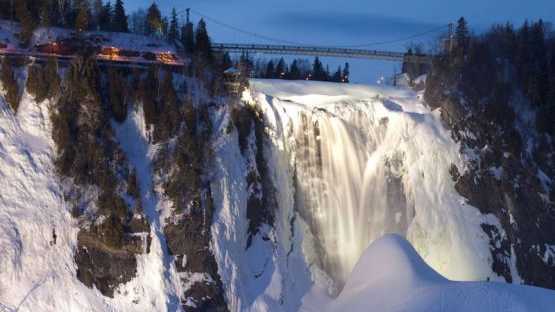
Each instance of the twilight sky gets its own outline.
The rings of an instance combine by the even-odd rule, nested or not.
[[[383,0],[379,1],[367,0],[211,0],[156,0],[158,4],[165,13],[169,13],[174,6],[178,10],[189,7],[223,23],[239,28],[271,37],[293,42],[316,45],[355,45],[393,40],[406,37],[442,26],[463,16],[468,20],[472,29],[477,32],[486,28],[492,23],[510,21],[519,25],[526,19],[536,19],[541,18],[549,22],[555,22],[555,0]],[[350,60],[352,71],[352,77],[356,82],[372,83],[382,76],[390,76],[401,65],[396,63],[361,60]],[[273,43],[232,31],[207,19],[208,28],[214,42],[248,42]],[[384,49],[402,51],[411,41],[399,43],[369,46],[370,49]],[[132,11],[140,7],[147,8],[153,0],[125,0],[127,9]],[[333,68],[347,60],[328,58],[323,59]],[[416,41],[429,45],[438,34],[431,34]],[[194,21],[198,20],[198,16],[192,15]]]

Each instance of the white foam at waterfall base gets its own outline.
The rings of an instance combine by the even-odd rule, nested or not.
[[[307,251],[305,255],[310,263],[320,264],[342,285],[368,244],[387,233],[398,233],[406,237],[430,266],[448,278],[458,280],[501,280],[499,276],[492,272],[488,238],[481,228],[482,223],[493,224],[504,232],[494,215],[484,215],[470,205],[455,191],[449,169],[452,164],[464,172],[464,161],[459,154],[459,147],[441,125],[438,111],[431,112],[420,100],[421,95],[408,90],[385,87],[298,81],[252,80],[250,90],[244,93],[244,100],[258,106],[264,113],[270,135],[278,153],[282,153],[291,159],[289,166],[296,166],[296,170],[281,168],[290,172],[296,172],[297,189],[306,204],[299,208],[306,222],[317,229],[316,237],[322,241],[326,259],[319,259],[315,252]],[[291,209],[286,203],[280,203],[280,211]]]

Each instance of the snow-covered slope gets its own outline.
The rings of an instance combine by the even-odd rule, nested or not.
[[[445,279],[427,265],[407,241],[398,235],[386,235],[369,246],[355,267],[344,289],[338,298],[320,307],[319,311],[381,311],[385,312],[402,311],[421,312],[440,311],[482,311],[486,312],[503,311],[550,311],[555,304],[555,291],[540,288],[491,282],[455,282]],[[318,302],[310,302],[313,308],[318,306]]]
[[[24,94],[17,119],[4,101],[0,98],[0,268],[0,310],[13,311],[55,311],[87,310],[93,301],[98,308],[103,307],[102,299],[75,279],[75,264],[73,260],[73,252],[76,242],[77,228],[66,206],[55,172],[53,162],[54,145],[51,138],[48,103],[36,103],[28,94]]]
[[[52,128],[49,115],[52,104],[48,101],[37,103],[29,94],[24,93],[16,117],[2,98],[0,100],[0,311],[152,311],[177,310],[179,305],[174,302],[175,290],[170,277],[174,272],[169,268],[163,268],[166,260],[158,240],[154,240],[150,254],[138,256],[139,265],[136,278],[121,287],[113,299],[103,296],[98,290],[88,288],[77,279],[74,255],[77,245],[78,222],[71,216],[70,205],[66,202],[54,164],[55,146],[52,140]],[[127,123],[117,129],[118,135],[130,158],[141,171],[141,188],[150,189],[149,154],[145,147],[140,127],[143,116],[132,111]],[[149,191],[144,191],[148,212],[155,215],[155,196]]]

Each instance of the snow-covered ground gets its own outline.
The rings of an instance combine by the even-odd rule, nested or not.
[[[150,52],[154,53],[159,52],[170,52],[175,53],[176,50],[174,46],[169,44],[165,41],[154,37],[150,37],[137,34],[112,32],[92,31],[88,31],[83,34],[84,37],[98,41],[99,45],[103,47],[116,47],[122,49],[144,52]],[[35,45],[47,43],[58,40],[69,39],[73,38],[76,35],[74,31],[63,28],[50,27],[48,28],[38,28],[34,33],[31,43],[32,46]]]
[[[53,162],[54,146],[51,136],[48,102],[36,103],[28,94],[24,95],[16,118],[4,100],[0,98],[0,302],[0,311],[88,311],[92,305],[98,309],[108,309],[98,291],[89,289],[76,279],[76,266],[73,259],[73,251],[76,245],[77,226],[71,215],[63,197],[63,193],[57,179]]]
[[[98,58],[102,60],[149,63],[154,62],[162,62],[167,64],[182,65],[183,60],[177,56],[177,50],[175,46],[170,44],[163,39],[150,36],[128,33],[93,31],[88,31],[80,34],[81,37],[85,39],[91,44],[101,50],[107,49],[109,52],[99,53]],[[0,52],[7,52],[25,55],[44,56],[49,55],[37,48],[37,46],[63,41],[63,46],[71,50],[67,41],[71,41],[75,42],[77,34],[71,29],[55,27],[40,27],[34,30],[33,34],[30,39],[29,46],[25,47],[21,46],[18,36],[20,29],[19,24],[4,20],[0,20]],[[150,56],[145,59],[145,53],[156,54]],[[157,60],[151,59],[156,56]],[[55,54],[59,52],[51,52]],[[67,50],[65,56],[67,56]]]
[[[387,235],[371,244],[359,260],[341,294],[334,300],[326,300],[324,296],[315,291],[305,298],[305,306],[300,310],[307,311],[367,311],[398,312],[404,311],[417,312],[447,311],[499,312],[551,311],[555,305],[555,291],[534,287],[491,282],[455,282],[445,279],[425,263],[408,241],[397,235]]]

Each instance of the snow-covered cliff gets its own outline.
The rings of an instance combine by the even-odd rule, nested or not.
[[[483,231],[483,224],[505,231],[493,214],[482,214],[457,193],[449,170],[454,166],[464,173],[466,161],[436,113],[423,105],[420,93],[392,88],[325,83],[253,80],[241,99],[210,95],[199,80],[180,73],[145,71],[136,75],[138,85],[132,78],[122,80],[139,95],[126,97],[122,119],[112,99],[101,93],[103,111],[82,101],[75,116],[80,116],[73,129],[89,138],[90,114],[104,120],[102,136],[94,137],[118,157],[106,167],[113,171],[114,197],[125,204],[125,218],[115,220],[111,211],[121,207],[97,200],[102,185],[94,179],[75,188],[68,184],[79,176],[64,176],[58,171],[60,152],[55,139],[61,100],[68,90],[66,86],[57,97],[38,102],[25,90],[16,112],[1,98],[0,102],[0,311],[177,311],[211,310],[250,311],[287,311],[308,310],[341,295],[330,307],[350,306],[347,298],[353,296],[351,272],[368,245],[388,232],[405,236],[427,265],[451,280],[502,280],[492,268],[489,236]],[[150,75],[166,93],[148,95]],[[22,86],[28,71],[24,65],[16,70]],[[418,257],[403,241],[398,250],[409,251],[409,260]],[[520,274],[512,262],[511,273],[516,281]],[[77,138],[73,148],[88,151]],[[553,292],[545,291],[540,294],[552,301]],[[108,88],[101,73],[99,89]],[[101,177],[101,172],[91,172],[92,177]],[[448,282],[437,276],[440,286]],[[116,227],[101,227],[113,221]],[[73,69],[61,68],[60,73]]]

